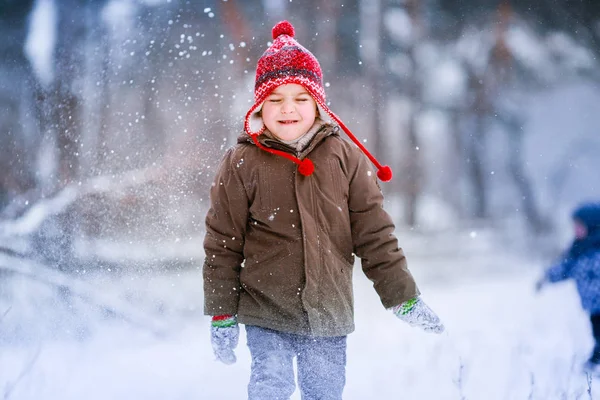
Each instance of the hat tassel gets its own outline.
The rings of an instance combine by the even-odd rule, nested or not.
[[[286,152],[269,148],[262,145],[258,140],[257,135],[250,135],[256,146],[263,150],[276,155],[284,157],[298,165],[298,172],[304,176],[310,176],[314,171],[314,165],[310,159],[306,158],[302,160],[299,159]]]
[[[352,133],[338,117],[334,113],[329,110],[329,114],[338,124],[345,132],[350,138],[363,152],[378,169],[377,175],[380,180],[386,182],[390,181],[393,175],[391,168],[387,165],[381,165],[378,161],[366,148]]]

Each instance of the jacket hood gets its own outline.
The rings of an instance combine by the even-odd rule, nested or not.
[[[583,238],[574,240],[566,256],[567,260],[572,260],[592,251],[600,251],[600,203],[588,203],[580,206],[573,212],[572,217],[585,225],[587,229],[587,235]]]

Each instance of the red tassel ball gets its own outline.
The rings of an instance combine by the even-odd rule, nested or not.
[[[389,182],[392,178],[392,171],[390,167],[386,165],[382,167],[378,170],[377,175],[380,180],[384,182]]]
[[[298,170],[303,176],[307,176],[311,175],[314,171],[314,165],[310,159],[305,159],[301,161],[299,165]]]
[[[272,31],[272,35],[273,39],[275,39],[279,36],[283,34],[290,36],[290,37],[294,37],[295,33],[295,30],[291,23],[285,20],[278,23],[273,27]]]

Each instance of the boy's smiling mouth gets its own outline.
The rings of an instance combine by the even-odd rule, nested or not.
[[[282,120],[277,122],[280,122],[278,123],[285,124],[293,124],[298,122],[298,120]]]

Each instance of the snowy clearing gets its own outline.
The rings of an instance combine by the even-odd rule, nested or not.
[[[433,399],[589,399],[587,377],[579,371],[592,345],[587,317],[580,308],[574,286],[568,283],[552,286],[536,296],[532,286],[540,268],[524,264],[520,273],[514,266],[503,273],[473,274],[461,272],[428,278],[433,272],[419,266],[424,260],[414,257],[412,269],[428,304],[439,313],[448,330],[441,336],[429,335],[408,327],[382,308],[375,293],[357,265],[355,272],[356,312],[357,331],[349,336],[347,378],[344,398],[349,400],[372,398]],[[56,338],[3,343],[0,353],[0,386],[8,400],[61,399],[243,399],[249,374],[250,359],[243,328],[237,353],[239,361],[231,367],[214,362],[209,337],[209,319],[201,315],[201,271],[189,271],[161,277],[137,277],[135,284],[124,278],[117,283],[103,280],[105,291],[116,290],[118,285],[129,285],[138,293],[152,293],[165,310],[176,309],[184,311],[173,321],[171,333],[163,338],[115,319],[102,322],[89,317],[95,324],[93,330],[78,339]],[[56,324],[73,325],[66,316],[57,312],[30,318],[29,324]],[[3,317],[8,323],[17,310],[10,308]],[[593,392],[600,393],[595,380],[592,384]],[[22,283],[22,290],[32,286]]]

